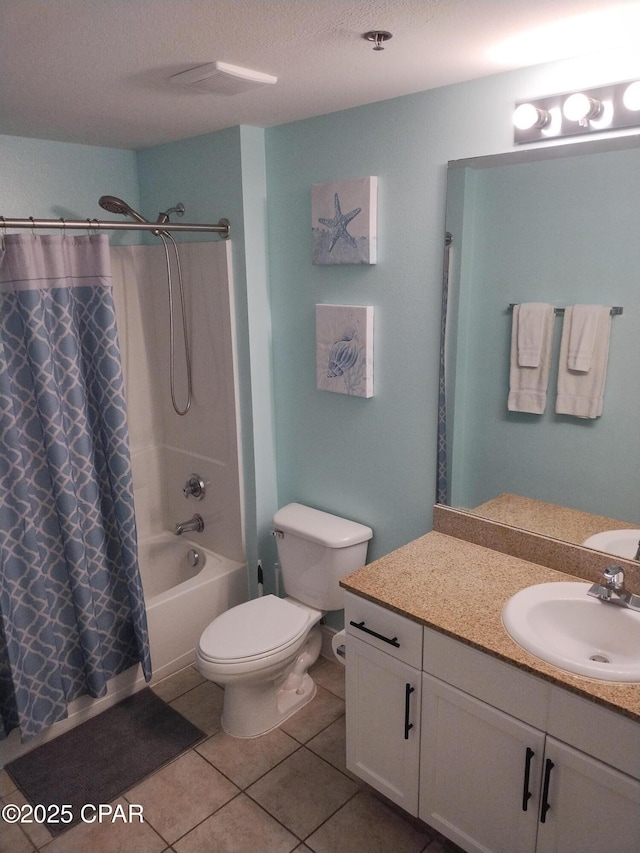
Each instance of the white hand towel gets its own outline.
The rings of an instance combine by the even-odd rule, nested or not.
[[[545,303],[524,303],[514,306],[514,313],[518,320],[517,333],[518,365],[522,367],[540,367],[541,352],[545,328],[549,321],[549,312],[553,313],[553,307]]]
[[[569,369],[581,372],[588,372],[591,368],[596,342],[596,338],[602,306],[577,304],[572,307],[572,316],[570,326],[568,346],[568,356],[567,365]]]
[[[521,366],[519,355],[520,315],[523,305],[515,305],[513,311],[510,366],[510,388],[508,398],[508,410],[541,414],[545,411],[550,363],[554,316],[554,306],[545,304],[541,310],[530,313],[536,313],[539,327],[539,356],[535,366]],[[525,349],[531,350],[529,343],[532,337],[527,330],[525,338]]]
[[[570,361],[571,352],[572,328],[575,317],[575,306],[569,306],[565,310],[559,360],[556,412],[583,418],[596,418],[602,414],[609,346],[611,322],[610,308],[603,306],[590,306],[597,318],[593,347],[590,362],[590,366],[586,372],[582,369],[572,369],[569,363],[578,363],[584,366],[584,361]]]

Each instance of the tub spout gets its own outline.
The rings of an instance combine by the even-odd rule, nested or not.
[[[198,514],[194,514],[192,518],[186,521],[176,524],[174,530],[175,535],[178,536],[188,532],[202,532],[204,529],[204,519]]]

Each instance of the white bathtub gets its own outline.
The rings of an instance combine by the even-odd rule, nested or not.
[[[248,599],[248,579],[245,565],[217,555],[184,538],[163,533],[139,542],[139,561],[145,595],[153,674],[151,685],[194,661],[195,646],[204,628],[219,614]],[[27,752],[76,726],[146,686],[140,665],[130,668],[109,681],[106,695],[98,699],[84,696],[70,703],[67,718],[56,723],[25,744],[20,742],[18,729],[14,730],[2,744],[0,767]],[[192,548],[199,553],[199,564],[195,567],[189,566],[188,553]]]
[[[194,660],[194,651],[200,634],[213,619],[229,608],[248,599],[248,583],[246,565],[220,556],[199,546],[196,542],[168,534],[160,534],[139,543],[139,562],[145,596],[154,682],[166,677]],[[190,566],[188,556],[190,551],[198,554],[198,566]]]

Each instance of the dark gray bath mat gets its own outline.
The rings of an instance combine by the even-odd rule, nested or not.
[[[108,804],[129,788],[205,737],[204,733],[158,697],[148,687],[95,717],[5,766],[6,770],[31,804],[48,807],[68,805],[72,807],[58,815],[58,821],[71,812],[74,822],[46,822],[49,831],[55,836],[81,820],[81,808],[88,804]],[[54,816],[55,808],[42,811],[49,817]],[[88,810],[89,817],[98,813]]]

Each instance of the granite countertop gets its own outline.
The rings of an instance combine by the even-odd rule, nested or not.
[[[436,532],[431,532],[347,576],[340,582],[343,588],[434,629],[615,711],[640,721],[640,684],[598,681],[566,672],[531,655],[511,639],[502,625],[501,613],[504,602],[519,590],[537,583],[571,581],[586,583],[583,579]]]

